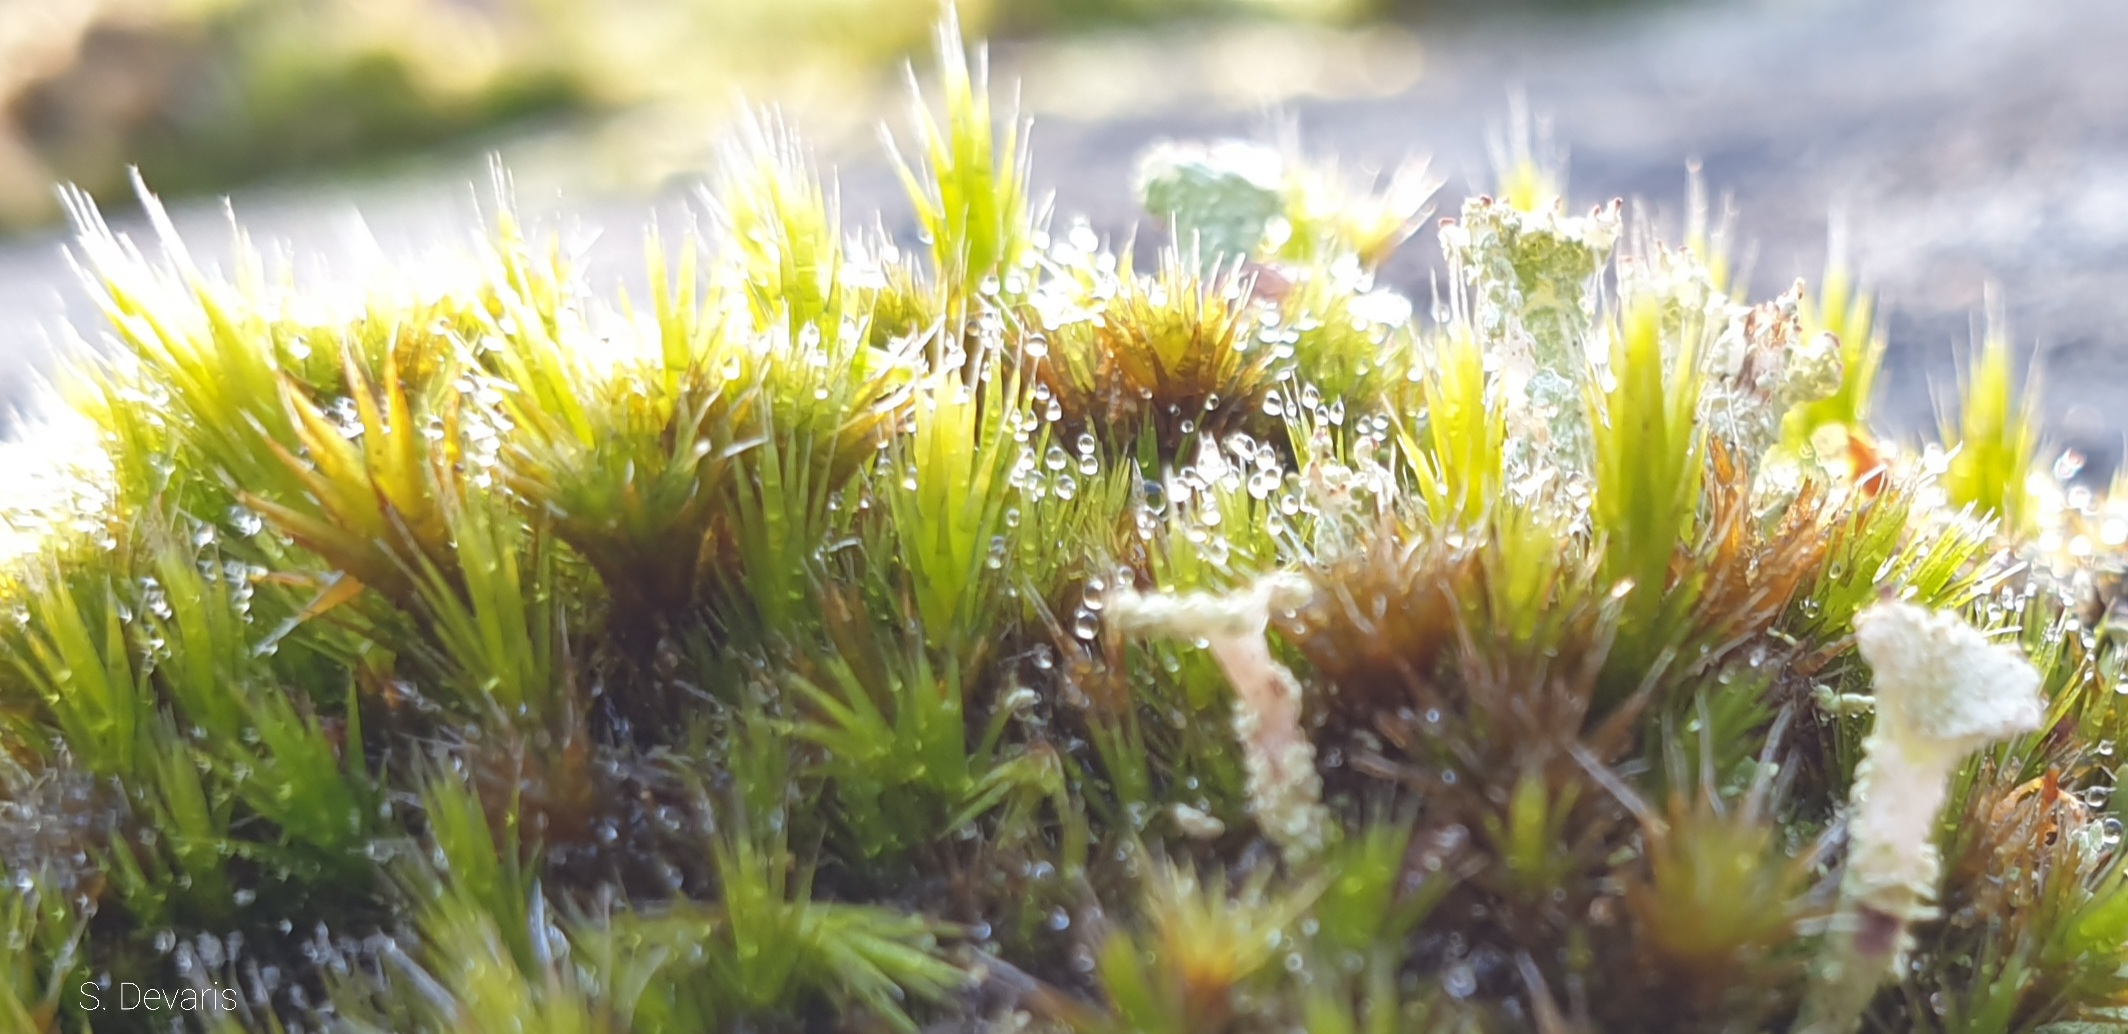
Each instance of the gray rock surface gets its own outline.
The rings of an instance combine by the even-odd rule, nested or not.
[[[1571,194],[1581,206],[1614,196],[1639,200],[1660,226],[1680,224],[1688,158],[1700,161],[1711,190],[1734,196],[1740,238],[1754,244],[1753,293],[1764,296],[1823,269],[1830,216],[1841,212],[1853,262],[1880,294],[1892,341],[1879,409],[1888,428],[1918,432],[1934,423],[1933,394],[1955,384],[1956,356],[1973,343],[1989,290],[2000,296],[2014,341],[2033,356],[2054,440],[2086,452],[2102,470],[2118,462],[2128,425],[2128,4],[2117,0],[1720,0],[1647,8],[1599,20],[1493,22],[1420,31],[1417,76],[1385,96],[1288,97],[1274,113],[1193,90],[1190,29],[1113,50],[1112,73],[1176,89],[1133,89],[1096,115],[1043,98],[1072,97],[1073,82],[1042,47],[1000,48],[997,79],[1023,78],[1035,118],[1035,177],[1063,213],[1086,213],[1105,232],[1126,233],[1136,217],[1127,189],[1133,156],[1157,139],[1265,134],[1290,119],[1310,153],[1337,154],[1348,167],[1382,168],[1410,155],[1431,155],[1445,183],[1442,211],[1491,182],[1487,144],[1506,124],[1510,96],[1523,95],[1571,160]],[[479,161],[447,161],[377,183],[293,185],[239,192],[233,204],[253,238],[333,268],[370,245],[389,256],[460,243],[479,219]],[[503,151],[519,175],[520,208],[579,239],[596,278],[625,280],[640,263],[642,231],[654,218],[668,228],[694,217],[691,183],[619,189],[571,171],[584,160],[567,141]],[[0,399],[20,400],[75,326],[93,327],[93,314],[62,255],[63,234],[0,242]],[[840,167],[845,211],[866,220],[878,208],[891,232],[911,231],[891,173],[868,137],[826,140],[822,158]],[[229,236],[221,204],[178,205],[179,228],[204,252]],[[1423,295],[1436,250],[1429,230],[1407,247],[1391,275]],[[1362,57],[1408,64],[1413,51],[1375,46]],[[1334,69],[1343,50],[1322,51]]]

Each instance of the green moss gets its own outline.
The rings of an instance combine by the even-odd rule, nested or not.
[[[1866,391],[1825,396],[1812,328],[1868,326],[1847,303],[1731,305],[1705,260],[1643,241],[1622,270],[1607,259],[1611,214],[1564,220],[1536,176],[1446,242],[1462,264],[1441,320],[1419,319],[1369,278],[1417,209],[1381,194],[1287,190],[1278,214],[1299,236],[1256,232],[1216,271],[1171,252],[1150,273],[1033,218],[1018,130],[995,130],[980,75],[947,31],[943,116],[918,115],[924,157],[906,171],[929,259],[866,267],[881,242],[850,239],[789,132],[765,123],[725,163],[716,250],[652,243],[648,306],[607,303],[509,220],[454,285],[426,283],[334,313],[250,270],[231,283],[132,250],[80,203],[86,257],[117,347],[67,380],[76,419],[35,432],[0,587],[0,864],[0,1020],[18,1030],[146,1029],[154,1019],[88,1010],[122,984],[229,989],[242,1010],[197,1019],[212,1029],[467,1030],[1642,1031],[1795,1029],[1800,1014],[1881,1031],[2107,1029],[2121,1000],[2128,878],[2110,794],[2128,724],[2118,639],[2103,635],[2123,504],[2047,493],[1997,345],[1973,377],[1958,460],[1870,447],[1870,464],[1817,462],[1771,428],[1859,428]],[[1952,613],[2028,656],[2043,697],[2037,730],[1946,757],[1945,809],[1903,847],[1943,865],[1885,943],[1843,926],[1854,787],[1874,719],[1854,628],[1887,595]],[[1905,943],[1902,966],[1853,969]]]

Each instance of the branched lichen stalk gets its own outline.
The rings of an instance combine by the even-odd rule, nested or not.
[[[1263,833],[1295,863],[1320,852],[1326,843],[1330,817],[1322,802],[1321,779],[1314,766],[1316,753],[1300,722],[1301,686],[1290,670],[1274,658],[1265,637],[1271,610],[1289,611],[1305,604],[1313,590],[1307,580],[1289,572],[1264,576],[1247,589],[1227,596],[1199,593],[1160,596],[1126,592],[1109,601],[1109,619],[1117,630],[1132,634],[1202,641],[1234,688],[1233,729],[1245,752],[1250,809]]]

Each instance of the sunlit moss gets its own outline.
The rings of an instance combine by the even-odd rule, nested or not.
[[[2020,396],[2008,337],[1998,327],[1991,329],[1977,355],[1962,375],[1955,419],[1945,416],[1944,440],[1955,448],[1941,482],[1953,505],[1970,506],[1980,516],[1998,518],[2012,533],[2022,535],[2032,531],[2033,502],[2029,485],[2039,444],[2039,430],[2033,418],[2036,388],[2029,385]]]
[[[2124,1000],[2128,883],[2111,793],[2128,722],[2117,628],[2127,530],[2119,504],[2043,472],[1999,335],[1976,362],[1951,448],[1902,451],[1868,436],[1866,402],[1880,337],[1843,282],[1743,305],[1707,228],[1671,249],[1609,207],[1572,218],[1537,165],[1517,166],[1501,201],[1473,201],[1442,239],[1456,274],[1429,313],[1372,277],[1417,210],[1413,194],[1358,192],[1284,171],[1251,209],[1156,212],[1200,231],[1140,270],[1079,222],[1053,235],[1032,203],[1020,129],[994,126],[987,88],[948,26],[941,116],[924,115],[908,183],[929,259],[852,235],[788,130],[764,122],[734,144],[717,187],[721,240],[649,244],[647,304],[603,299],[545,242],[510,221],[451,273],[326,300],[241,262],[229,281],[192,266],[173,237],[152,260],[81,209],[84,251],[113,349],[68,380],[75,412],[13,450],[0,623],[0,1026],[45,1032],[103,1025],[80,987],[217,985],[242,999],[219,1029],[462,1030],[1620,1031],[1713,1030],[2104,1030]],[[1230,215],[1244,231],[1213,257],[1204,230]],[[2020,710],[1958,728],[2009,687]],[[1931,631],[1886,654],[1885,628]]]

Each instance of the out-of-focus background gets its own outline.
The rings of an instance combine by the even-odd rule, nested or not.
[[[1757,295],[1821,273],[1833,237],[1882,298],[1892,340],[1882,411],[1897,428],[1926,428],[1992,291],[2044,385],[2050,432],[2107,466],[2119,458],[2128,400],[2128,4],[2109,0],[963,0],[967,35],[992,39],[994,77],[1034,119],[1036,185],[1110,233],[1130,228],[1129,166],[1143,146],[1166,137],[1297,135],[1306,149],[1366,170],[1427,154],[1446,181],[1441,208],[1492,185],[1490,152],[1522,106],[1569,161],[1575,202],[1635,198],[1658,223],[1680,219],[1689,159],[1715,193],[1733,195]],[[230,239],[224,195],[253,237],[324,271],[461,243],[480,223],[491,152],[513,169],[521,211],[579,244],[597,279],[624,281],[639,264],[644,229],[693,220],[719,135],[747,99],[776,101],[838,175],[847,215],[906,234],[911,228],[874,128],[906,104],[902,63],[927,51],[939,0],[0,0],[0,403],[13,404],[94,315],[65,260],[54,183],[81,184],[120,225],[138,221],[128,167],[170,200],[189,242],[210,257]],[[1425,232],[1389,274],[1423,297],[1436,247]]]

